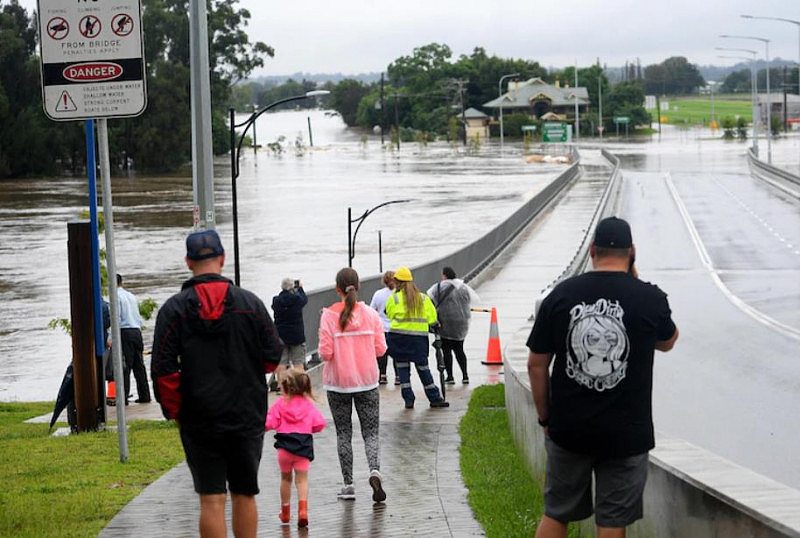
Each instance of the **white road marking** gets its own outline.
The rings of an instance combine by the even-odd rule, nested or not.
[[[669,172],[665,174],[665,182],[674,200],[703,264],[707,269],[713,281],[729,301],[749,316],[770,328],[790,338],[800,341],[800,330],[782,323],[750,306],[731,292],[721,279],[717,271],[713,266],[709,255],[686,208],[678,194]]]

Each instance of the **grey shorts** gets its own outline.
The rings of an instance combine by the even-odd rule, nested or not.
[[[617,528],[628,526],[643,516],[642,496],[647,478],[648,464],[648,453],[618,458],[604,458],[567,451],[546,437],[545,446],[547,453],[545,496],[545,515],[562,523],[586,519],[594,513],[597,526]],[[595,497],[594,508],[592,501],[592,472],[595,476]]]
[[[305,363],[306,352],[307,348],[306,343],[295,345],[287,345],[281,354],[280,364],[286,366],[291,366],[304,365]]]

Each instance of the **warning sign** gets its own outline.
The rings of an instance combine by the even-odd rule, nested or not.
[[[58,121],[67,121],[95,118],[129,117],[141,114],[146,107],[146,76],[143,46],[143,31],[141,23],[141,0],[103,0],[99,2],[65,2],[61,0],[38,0],[39,34],[43,100],[43,109],[49,118]]]
[[[55,112],[73,112],[77,110],[77,107],[67,91],[63,91],[61,96],[55,108]]]
[[[69,34],[69,24],[63,17],[55,17],[49,20],[46,28],[49,37],[55,40],[62,40]]]

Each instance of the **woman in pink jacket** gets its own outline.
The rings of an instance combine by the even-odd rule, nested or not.
[[[358,274],[352,268],[343,268],[336,274],[336,292],[343,300],[323,309],[320,322],[319,337],[319,354],[324,362],[322,378],[336,429],[338,454],[345,484],[338,494],[339,499],[354,500],[352,433],[352,408],[354,404],[360,422],[367,460],[370,468],[369,483],[373,491],[373,502],[384,502],[386,495],[382,487],[379,459],[379,373],[375,357],[385,354],[386,346],[382,323],[377,313],[363,302],[356,301],[359,282]]]
[[[314,404],[310,378],[306,373],[295,370],[288,370],[281,379],[281,388],[284,394],[269,409],[266,421],[266,430],[276,430],[274,447],[278,449],[278,461],[281,473],[280,495],[282,506],[279,518],[284,525],[289,523],[292,476],[293,471],[298,497],[298,527],[308,527],[308,474],[310,463],[314,458],[312,434],[322,431],[326,423],[324,418]]]

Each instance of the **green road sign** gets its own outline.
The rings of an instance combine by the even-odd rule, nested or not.
[[[614,123],[621,124],[629,124],[630,122],[630,117],[626,117],[622,116],[624,117],[614,117],[613,119]]]
[[[549,122],[544,124],[542,134],[542,142],[568,142],[568,130],[566,122]]]

